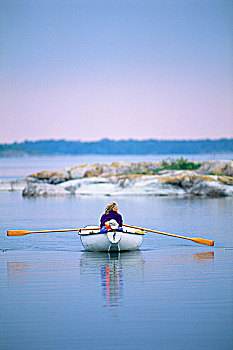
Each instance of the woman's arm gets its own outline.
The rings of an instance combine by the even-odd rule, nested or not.
[[[120,221],[119,226],[122,227],[123,225],[123,220],[121,215],[119,213],[120,217]]]
[[[101,216],[100,223],[101,226],[99,227],[103,227],[104,226],[106,221],[107,221],[106,214],[104,214]]]

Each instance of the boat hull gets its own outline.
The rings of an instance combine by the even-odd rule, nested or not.
[[[130,229],[123,226],[123,232],[117,231],[112,231],[105,233],[100,233],[99,231],[93,230],[94,226],[90,226],[90,230],[81,231],[79,235],[83,246],[86,251],[130,251],[139,249],[143,241],[144,231],[138,231],[134,229]],[[88,225],[85,229],[89,228]]]

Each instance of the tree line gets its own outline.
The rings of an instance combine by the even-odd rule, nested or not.
[[[21,155],[47,155],[68,154],[72,155],[91,154],[116,155],[124,155],[128,154],[133,155],[160,154],[192,154],[215,153],[222,153],[233,152],[233,139],[225,139],[211,140],[207,139],[203,140],[156,140],[152,139],[139,141],[140,140],[121,140],[117,141],[108,139],[103,139],[99,141],[86,142],[78,141],[54,140],[26,141],[19,143],[16,142],[11,144],[0,144],[0,156]]]

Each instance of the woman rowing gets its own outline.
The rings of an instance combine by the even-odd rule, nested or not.
[[[119,229],[117,230],[122,230],[122,228],[123,222],[122,217],[118,212],[118,208],[117,203],[113,202],[108,204],[105,210],[105,213],[101,216],[100,223],[100,227],[102,232],[106,231],[107,230],[114,230]]]

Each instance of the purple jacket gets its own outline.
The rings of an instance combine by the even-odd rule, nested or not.
[[[111,220],[111,219],[115,219],[119,225],[119,227],[122,227],[123,223],[122,216],[115,211],[111,211],[110,213],[106,215],[107,214],[103,214],[101,217],[100,222],[100,227],[102,228],[104,226],[105,222]]]

